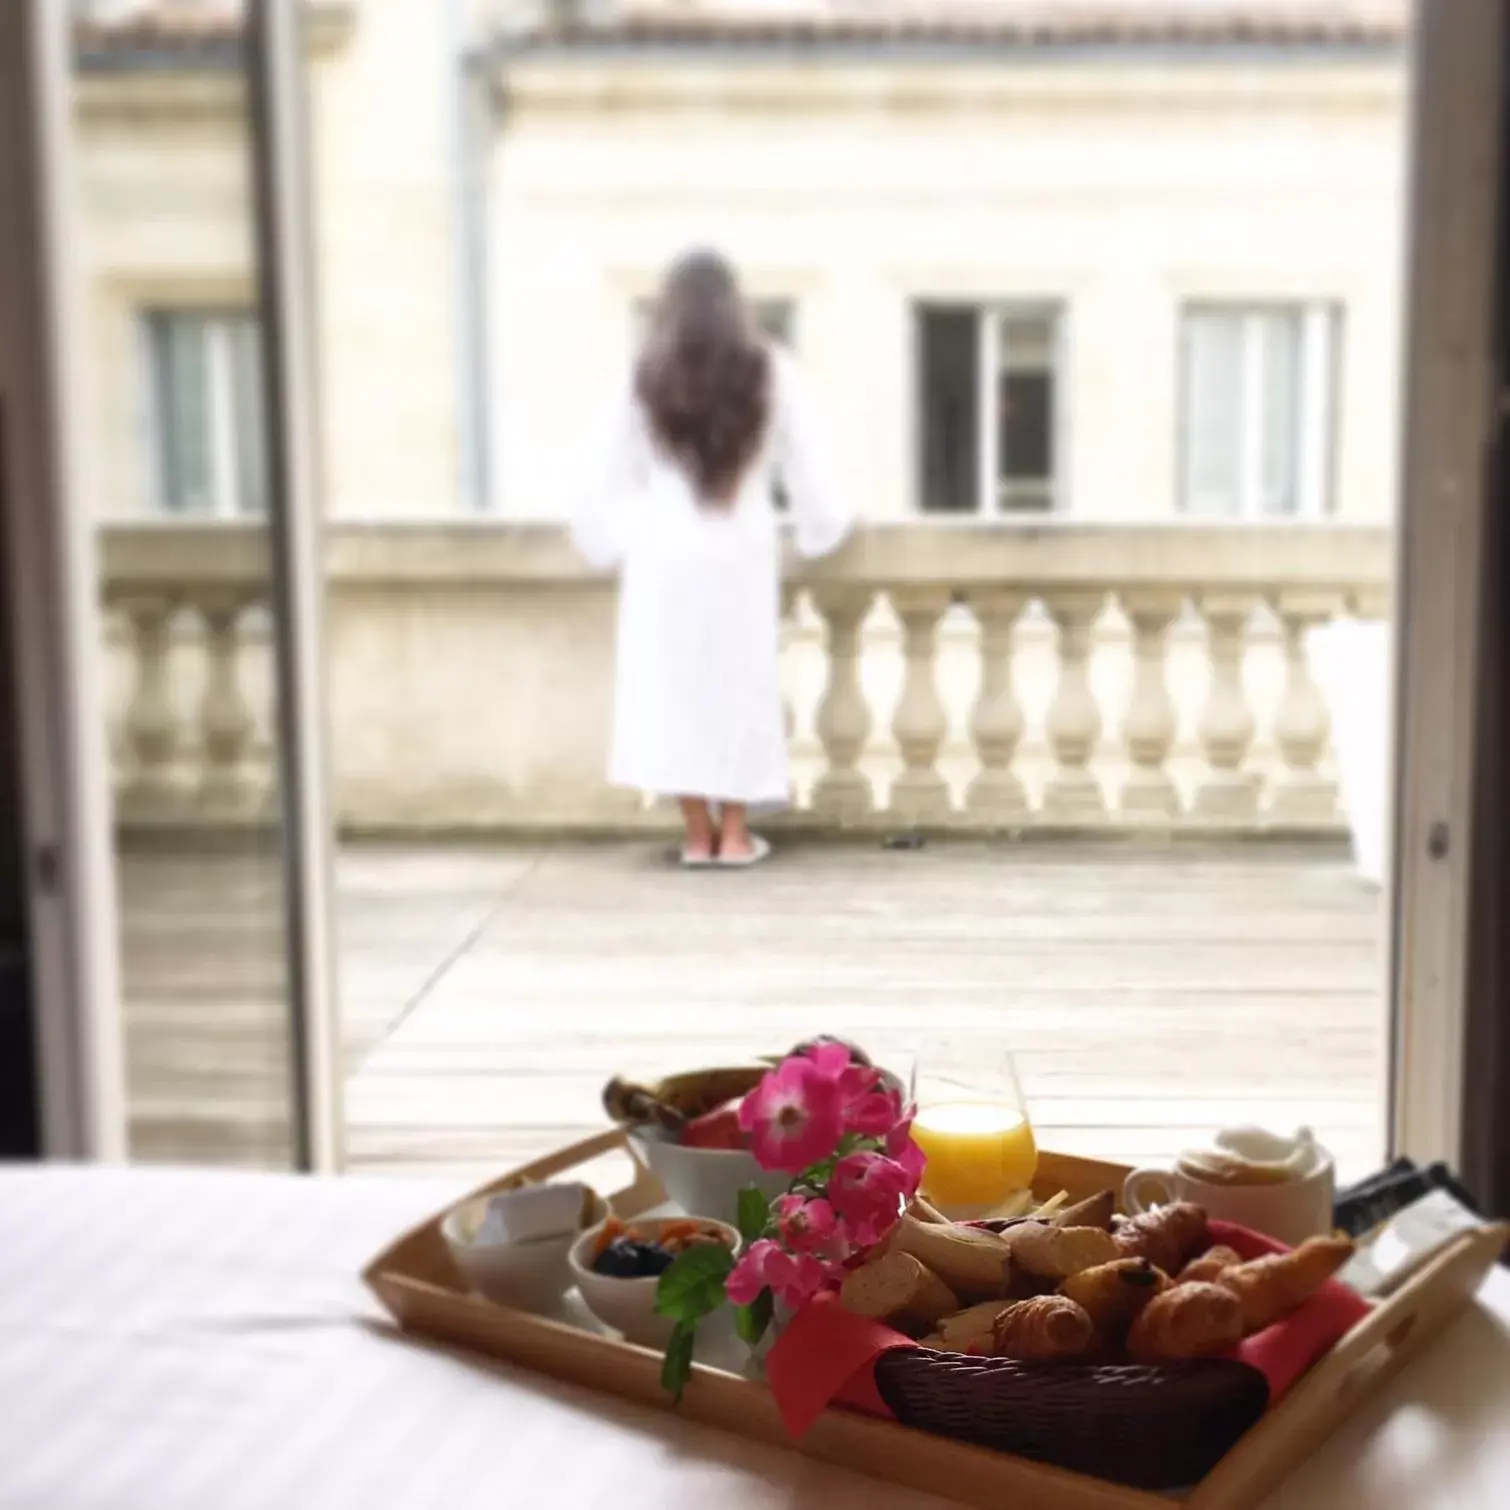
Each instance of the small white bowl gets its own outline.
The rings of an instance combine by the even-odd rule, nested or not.
[[[656,1349],[664,1349],[675,1326],[674,1320],[654,1311],[659,1276],[623,1278],[595,1273],[591,1264],[602,1223],[576,1239],[568,1254],[569,1267],[586,1306],[602,1323],[622,1333],[629,1342]],[[652,1219],[633,1219],[629,1224],[652,1240],[668,1224],[686,1220],[680,1217]],[[740,1248],[739,1232],[731,1224],[715,1222],[729,1240],[731,1253],[737,1255]]]
[[[792,1177],[785,1172],[764,1170],[749,1151],[685,1147],[659,1128],[639,1127],[632,1129],[627,1137],[634,1156],[659,1179],[671,1200],[690,1215],[730,1224],[737,1222],[739,1191],[753,1185],[771,1201],[789,1189]]]
[[[473,1290],[494,1303],[530,1312],[554,1310],[573,1281],[567,1257],[584,1228],[518,1241],[489,1242],[477,1240],[489,1206],[501,1193],[493,1192],[464,1202],[447,1213],[441,1224],[441,1232],[462,1275]],[[594,1193],[588,1230],[596,1229],[608,1216],[607,1202]]]

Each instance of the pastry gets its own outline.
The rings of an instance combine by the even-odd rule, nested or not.
[[[1211,1356],[1233,1347],[1244,1335],[1243,1310],[1234,1293],[1220,1286],[1203,1282],[1174,1286],[1153,1298],[1138,1315],[1128,1334],[1128,1353],[1135,1363],[1153,1363]]]
[[[1010,1245],[1013,1264],[1029,1276],[1058,1283],[1084,1270],[1113,1261],[1121,1255],[1111,1234],[1098,1227],[1060,1227],[1039,1225],[1013,1230]]]
[[[1170,1284],[1169,1279],[1146,1258],[1118,1260],[1082,1271],[1064,1280],[1057,1293],[1078,1303],[1090,1316],[1098,1337],[1103,1342],[1118,1342],[1123,1338],[1140,1312]]]
[[[977,1228],[926,1222],[904,1212],[887,1240],[887,1251],[910,1254],[931,1271],[964,1301],[975,1301],[1003,1295],[1008,1277],[1009,1248],[1000,1236]]]
[[[998,1299],[980,1303],[940,1319],[932,1333],[923,1340],[923,1345],[937,1348],[941,1350],[965,1353],[974,1350],[991,1351],[994,1324],[997,1317],[1005,1307],[1005,1302]]]
[[[1208,1242],[1206,1213],[1202,1208],[1187,1202],[1178,1202],[1129,1218],[1124,1218],[1112,1233],[1120,1257],[1146,1257],[1167,1274],[1177,1274]]]
[[[1226,1269],[1242,1264],[1243,1260],[1235,1250],[1225,1246],[1214,1246],[1188,1263],[1176,1277],[1176,1283],[1205,1282],[1215,1282]]]
[[[1298,1308],[1346,1263],[1355,1249],[1350,1238],[1313,1237],[1291,1252],[1268,1256],[1224,1270],[1218,1282],[1240,1301],[1247,1334],[1262,1330]]]
[[[1052,1224],[1059,1227],[1095,1227],[1110,1231],[1116,1200],[1114,1191],[1106,1190],[1080,1202],[1066,1206],[1052,1216]]]
[[[926,1330],[960,1309],[958,1299],[942,1280],[909,1253],[894,1251],[879,1254],[846,1276],[841,1289],[841,1303],[852,1313],[893,1324],[900,1330]]]
[[[1007,1305],[997,1316],[993,1330],[993,1352],[998,1356],[1024,1361],[1051,1361],[1079,1356],[1088,1351],[1095,1336],[1091,1318],[1081,1306],[1063,1296],[1041,1296]]]

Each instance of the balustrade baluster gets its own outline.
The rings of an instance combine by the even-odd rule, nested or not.
[[[857,766],[871,728],[871,716],[860,681],[861,629],[873,599],[870,589],[823,588],[814,590],[811,599],[827,625],[828,679],[816,716],[816,731],[824,750],[828,766],[814,786],[813,809],[823,819],[841,826],[863,821],[875,807],[870,781]]]
[[[908,826],[943,821],[949,814],[948,786],[936,766],[948,729],[947,715],[938,691],[936,661],[937,633],[940,620],[950,603],[947,590],[910,589],[891,593],[903,634],[904,684],[891,726],[905,765],[891,790],[891,812],[897,821]]]
[[[255,797],[246,772],[255,723],[242,683],[239,628],[244,602],[234,598],[207,600],[200,608],[204,629],[206,673],[200,716],[205,763],[200,792],[202,804],[211,811],[226,813],[242,812]]]
[[[1025,603],[1025,593],[1008,589],[992,590],[972,594],[971,604],[980,628],[981,681],[979,694],[971,717],[971,735],[982,766],[967,791],[966,807],[973,819],[995,826],[1016,823],[1025,818],[1029,810],[1025,790],[1012,765],[1026,724],[1015,690],[1012,664],[1015,626]]]
[[[1276,781],[1270,811],[1272,820],[1308,824],[1328,824],[1337,818],[1337,783],[1317,770],[1327,745],[1332,720],[1325,699],[1311,674],[1306,643],[1309,630],[1332,620],[1337,604],[1334,596],[1318,594],[1278,593],[1273,602],[1280,621],[1286,669],[1285,685],[1275,723],[1275,739],[1286,767]]]
[[[173,602],[162,597],[133,597],[120,605],[132,629],[131,643],[135,666],[135,679],[125,719],[126,741],[133,758],[133,769],[122,795],[124,806],[135,815],[161,817],[174,808],[179,795],[174,779],[173,762],[178,744],[178,730],[169,690],[168,659]]]
[[[1092,631],[1106,598],[1104,592],[1081,590],[1046,594],[1045,609],[1059,630],[1059,670],[1057,686],[1047,716],[1047,735],[1058,765],[1044,791],[1044,816],[1053,821],[1074,823],[1095,822],[1106,816],[1104,793],[1088,766],[1101,728],[1101,715],[1089,679]]]
[[[1242,767],[1255,733],[1255,721],[1244,684],[1243,671],[1248,626],[1256,600],[1252,593],[1227,592],[1203,594],[1198,603],[1208,630],[1210,686],[1199,729],[1207,769],[1197,789],[1195,807],[1202,817],[1231,821],[1249,821],[1257,815],[1258,779]]]
[[[1179,796],[1166,765],[1176,736],[1176,709],[1168,686],[1167,665],[1169,630],[1178,618],[1183,599],[1179,591],[1139,591],[1123,594],[1123,603],[1132,631],[1133,674],[1130,698],[1122,729],[1130,759],[1130,771],[1122,794],[1121,811],[1135,818],[1174,819],[1182,811]]]

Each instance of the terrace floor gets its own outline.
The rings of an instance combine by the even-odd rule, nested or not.
[[[969,1056],[1014,1051],[1042,1145],[1136,1162],[1171,1154],[1220,1123],[1310,1124],[1337,1154],[1343,1175],[1366,1172],[1381,1156],[1386,936],[1380,896],[1356,879],[1340,845],[1180,841],[1169,843],[948,841],[910,852],[857,841],[794,845],[750,873],[679,873],[653,841],[346,846],[337,867],[347,1158],[353,1169],[481,1177],[601,1126],[600,1085],[613,1072],[641,1075],[783,1049],[818,1030],[855,1037],[881,1059],[939,1037]],[[287,1155],[277,867],[273,856],[128,851],[120,865],[133,1151],[141,1158],[276,1162]]]

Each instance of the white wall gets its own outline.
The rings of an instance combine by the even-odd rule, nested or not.
[[[1136,67],[906,66],[550,62],[545,56],[506,68],[487,188],[494,507],[507,517],[558,516],[601,399],[630,361],[629,305],[688,242],[717,242],[738,259],[753,293],[796,299],[798,345],[831,410],[837,457],[862,512],[905,519],[914,505],[911,299],[1060,296],[1069,306],[1067,501],[1083,518],[1161,518],[1173,511],[1176,488],[1177,309],[1185,297],[1327,298],[1344,306],[1336,503],[1344,517],[1385,518],[1394,497],[1404,64]],[[344,517],[443,516],[459,508],[460,434],[451,58],[444,5],[365,0],[348,35],[312,60],[324,450],[330,511]],[[102,454],[94,513],[118,518],[149,512],[148,414],[135,322],[150,304],[250,302],[254,285],[243,99],[235,76],[190,72],[86,77],[80,82],[80,200],[93,336],[92,401]]]
[[[454,233],[453,57],[448,30],[448,0],[363,0],[348,40],[315,66],[312,129],[315,148],[316,234],[321,322],[320,343],[327,485],[330,511],[344,517],[436,516],[458,508],[458,440],[457,286]]]
[[[1403,169],[1404,64],[1186,66],[1157,72],[1132,65],[875,68],[839,66],[599,64],[538,59],[505,70],[508,107],[493,153],[491,209],[496,506],[511,517],[553,516],[594,400],[630,359],[626,303],[687,243],[714,242],[736,259],[756,292],[796,297],[800,348],[832,412],[838,457],[861,509],[877,518],[907,518],[914,494],[911,298],[1061,297],[1069,307],[1069,506],[1084,517],[1158,518],[1174,511],[1176,491],[1177,310],[1184,298],[1327,299],[1344,307],[1336,507],[1347,518],[1386,518],[1393,507],[1399,234]]]
[[[344,517],[443,516],[458,508],[458,385],[451,86],[455,76],[444,4],[404,0],[363,0],[355,23],[338,43],[311,55],[313,173],[323,449],[330,512]],[[138,337],[141,313],[152,306],[251,305],[256,296],[244,79],[235,70],[94,71],[78,79],[80,221],[91,324],[91,407],[105,459],[91,511],[98,517],[138,517],[152,512],[148,392]]]
[[[90,512],[97,518],[141,517],[154,511],[149,394],[142,336],[142,314],[153,307],[248,306],[255,294],[244,95],[240,80],[225,75],[195,80],[107,77],[87,78],[81,83],[77,170],[79,265],[85,284],[89,403],[97,461],[90,469]]]

